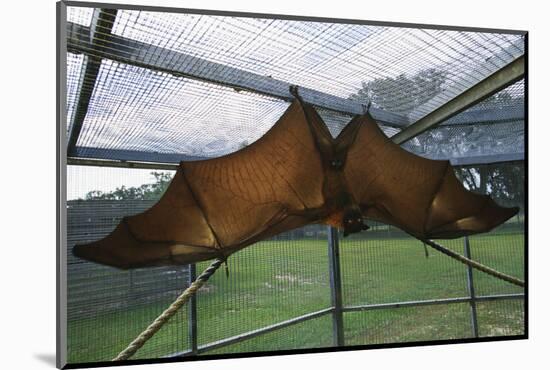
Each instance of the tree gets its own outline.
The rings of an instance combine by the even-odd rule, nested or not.
[[[523,95],[519,96],[512,96],[508,91],[504,90],[485,99],[481,104],[488,105],[494,105],[498,107],[514,105],[519,104],[523,104]]]
[[[160,198],[168,186],[172,178],[172,174],[164,172],[151,172],[151,174],[155,179],[155,183],[144,184],[138,187],[125,187],[124,185],[110,192],[105,193],[98,190],[94,190],[87,193],[84,200],[155,200]]]
[[[483,194],[489,194],[498,203],[504,206],[518,206],[524,210],[525,190],[524,186],[525,182],[524,166],[523,162],[517,162],[508,164],[495,164],[471,166],[455,168],[456,175],[466,188],[472,191]]]
[[[439,70],[434,68],[427,68],[410,77],[403,73],[395,77],[391,77],[377,78],[371,81],[362,83],[362,87],[357,93],[350,95],[350,99],[366,103],[371,102],[373,107],[400,113],[406,115],[438,94],[443,91],[443,85],[447,78],[448,72],[443,70]]]

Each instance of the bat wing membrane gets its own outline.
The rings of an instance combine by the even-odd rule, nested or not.
[[[391,141],[380,129],[374,120],[368,114],[361,117],[362,122],[354,142],[349,150],[345,170],[345,176],[353,194],[367,218],[394,225],[419,238],[454,238],[488,231],[505,221],[517,213],[518,208],[504,208],[499,206],[489,197],[476,194],[466,190],[457,179],[449,162],[426,159],[410,153]]]
[[[165,194],[153,207],[141,214],[124,218],[110,235],[94,243],[74,246],[74,254],[82,258],[120,268],[129,268],[189,263],[224,256],[259,240],[309,223],[311,219],[296,215],[308,209],[320,207],[323,203],[322,184],[323,171],[320,159],[301,104],[297,99],[269,131],[257,141],[244,149],[223,157],[200,161],[182,162]]]

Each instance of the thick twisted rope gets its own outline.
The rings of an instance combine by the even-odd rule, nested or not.
[[[480,271],[481,271],[499,279],[509,282],[520,287],[524,287],[525,283],[521,280],[517,278],[503,273],[493,269],[478,262],[472,260],[444,247],[441,245],[431,240],[422,240],[422,241],[438,251]]]
[[[220,259],[216,259],[209,267],[205,269],[202,273],[163,313],[159,316],[133,341],[129,344],[127,348],[120,352],[112,361],[119,361],[128,359],[133,355],[159,330],[187,301],[199,290],[221,265],[224,261]]]

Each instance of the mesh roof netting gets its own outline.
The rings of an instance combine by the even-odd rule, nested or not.
[[[444,122],[440,126],[427,131],[407,142],[403,147],[417,154],[434,159],[462,158],[489,155],[524,153],[524,81],[522,80],[486,99],[469,109]]]
[[[279,98],[224,85],[222,81],[204,81],[150,68],[135,57],[156,64],[180,66],[190,63],[190,70],[223,78],[244,80],[248,86],[279,82],[294,84],[349,101],[371,102],[373,106],[401,118],[401,122],[383,122],[382,129],[390,136],[398,132],[403,124],[416,121],[525,53],[523,36],[518,34],[474,32],[276,19],[118,10],[107,30],[98,26],[97,32],[109,32],[123,40],[154,46],[156,55],[147,55],[150,50],[132,51],[132,62],[123,63],[114,56],[121,45],[113,42],[102,57],[96,79],[86,80],[85,68],[88,58],[95,58],[93,49],[82,54],[68,53],[67,84],[68,131],[74,121],[74,111],[81,91],[87,90],[91,96],[76,146],[80,156],[93,157],[100,148],[104,156],[116,159],[117,151],[134,151],[138,153],[167,153],[193,157],[209,157],[227,154],[255,141],[269,129],[288,106],[288,102]],[[523,152],[523,82],[521,81],[481,103],[406,144],[407,149],[433,158]],[[93,8],[68,7],[68,22],[90,30],[94,27],[95,17]],[[334,136],[344,127],[351,115],[327,110],[321,110]],[[235,76],[236,71],[242,71],[242,76]]]
[[[284,111],[288,104],[284,101],[246,92],[239,93],[230,88],[156,72],[103,59],[101,66],[97,84],[92,95],[86,120],[78,142],[78,146],[111,149],[120,149],[205,155],[223,153],[227,142],[243,145],[254,141],[267,131]]]

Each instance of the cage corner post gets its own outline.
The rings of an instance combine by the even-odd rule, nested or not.
[[[67,365],[69,358],[67,337],[68,333],[67,324],[67,216],[66,203],[67,198],[66,167],[66,116],[67,62],[67,5],[63,2],[57,2],[56,7],[56,35],[57,39],[56,68],[56,122],[56,182],[56,262],[56,368],[62,368]]]
[[[474,338],[478,338],[479,336],[478,320],[475,291],[474,288],[474,282],[473,271],[472,266],[468,265],[466,266],[467,276],[467,285],[468,293],[470,300],[470,314],[471,318],[472,334]],[[471,259],[471,254],[470,241],[468,236],[464,236],[464,254],[466,258]]]
[[[194,294],[190,299],[188,311],[189,324],[188,329],[190,344],[190,355],[197,355],[198,351],[197,314],[197,298]],[[189,276],[188,280],[190,285],[196,280],[196,263],[188,264],[188,272]]]
[[[333,346],[344,346],[345,344],[343,318],[343,307],[340,258],[338,229],[328,226],[328,251],[330,283],[331,296],[332,314],[333,338]]]

